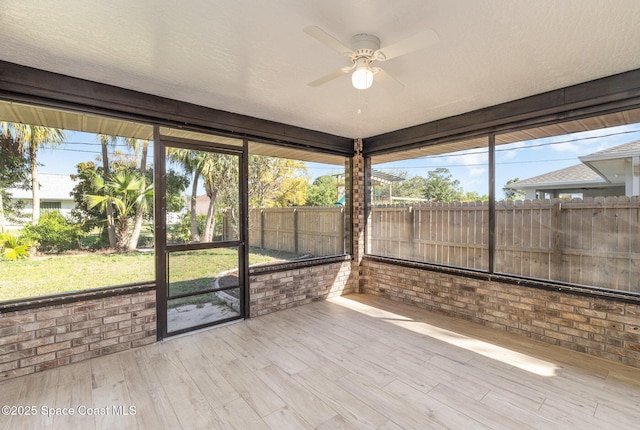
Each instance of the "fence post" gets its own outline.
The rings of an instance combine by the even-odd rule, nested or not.
[[[337,254],[341,254],[345,253],[346,249],[344,248],[346,248],[345,244],[348,236],[348,232],[346,230],[344,212],[344,207],[340,207],[339,214],[340,214],[339,219],[339,228],[341,233],[340,238],[341,239],[339,244],[340,248],[337,253]]]
[[[561,275],[562,258],[561,245],[561,236],[562,228],[561,218],[562,202],[553,203],[551,216],[552,238],[551,260],[550,262],[551,266],[550,270],[551,274],[551,279],[559,280]]]
[[[407,221],[408,225],[408,249],[411,251],[410,258],[414,258],[416,253],[415,244],[415,211],[413,206],[409,206],[407,215],[408,217]],[[406,256],[409,257],[409,255]]]
[[[264,210],[260,209],[259,215],[260,241],[260,248],[264,250],[265,236],[265,222],[264,217],[265,219]]]
[[[293,211],[293,221],[294,241],[294,255],[298,255],[299,250],[298,237],[298,211],[296,207]]]

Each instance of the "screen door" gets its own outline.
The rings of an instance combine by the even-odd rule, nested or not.
[[[246,142],[240,139],[159,127],[156,167],[156,202],[157,254],[157,272],[159,337],[161,338],[245,317],[247,292],[246,283],[247,256],[246,252],[247,204],[244,176],[246,161]]]

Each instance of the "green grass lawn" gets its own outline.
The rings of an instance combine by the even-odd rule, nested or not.
[[[97,252],[77,255],[54,255],[15,261],[0,261],[0,301],[4,301],[45,295],[156,280],[154,253],[101,254]],[[177,254],[171,266],[172,281],[185,283],[191,280],[208,279],[220,272],[237,267],[237,252],[226,249],[215,249]],[[249,259],[251,264],[265,263],[274,260],[270,255],[251,253]]]

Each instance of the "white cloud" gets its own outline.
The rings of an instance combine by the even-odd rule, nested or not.
[[[476,168],[471,168],[468,172],[469,175],[472,176],[476,176],[483,175],[488,171],[486,170],[488,169],[475,167]]]
[[[453,165],[475,166],[480,165],[486,165],[488,162],[488,154],[486,148],[478,148],[473,150],[463,151],[459,152],[454,155],[450,155],[446,157],[446,164]]]
[[[508,150],[500,153],[500,156],[501,160],[508,160],[516,158],[518,154],[518,152],[515,148],[514,150]]]
[[[569,152],[575,153],[577,154],[582,152],[583,148],[573,142],[562,142],[556,144],[550,145],[550,148],[555,151],[564,153]]]

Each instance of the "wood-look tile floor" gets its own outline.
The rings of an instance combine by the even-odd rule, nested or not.
[[[124,428],[173,429],[286,429],[290,428],[431,429],[640,429],[640,369],[630,368],[462,321],[443,317],[419,309],[367,295],[350,295],[164,341],[156,344],[0,383],[0,405],[35,406],[36,416],[0,416],[0,428],[13,430],[48,428],[71,429],[120,429]],[[63,415],[64,409],[52,410],[53,418],[42,415],[47,408],[71,408],[75,415]]]

